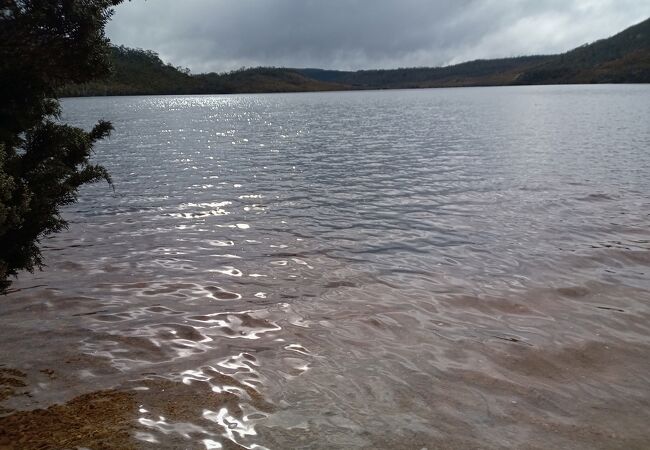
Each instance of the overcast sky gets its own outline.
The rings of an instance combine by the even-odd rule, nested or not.
[[[146,0],[133,0],[119,6],[106,32],[114,43],[157,51],[165,62],[190,68],[195,73],[210,71],[221,72],[245,66],[315,67],[341,69],[386,68],[445,65],[473,59],[562,52],[582,44],[612,35],[650,16],[650,0]]]

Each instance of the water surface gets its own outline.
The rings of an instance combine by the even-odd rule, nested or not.
[[[110,169],[116,192],[101,184],[82,189],[78,203],[64,210],[70,229],[43,241],[46,271],[22,277],[0,304],[0,380],[5,389],[4,414],[67,402],[80,395],[111,389],[138,394],[131,421],[133,445],[139,448],[648,448],[650,441],[650,90],[647,86],[561,86],[233,96],[175,96],[67,99],[63,102],[64,120],[89,128],[99,118],[111,120],[117,131],[97,148],[95,160]]]

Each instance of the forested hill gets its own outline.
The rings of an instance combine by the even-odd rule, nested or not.
[[[650,83],[650,18],[612,37],[579,47],[563,54],[472,61],[451,66],[432,68],[412,68],[388,70],[341,71],[316,69],[252,68],[220,74],[215,73],[192,75],[185,69],[166,64],[152,51],[122,47],[112,47],[113,74],[106,81],[65,87],[60,94],[64,96],[175,94],[204,94],[313,91],[365,89],[421,88],[463,86],[489,86],[531,84],[624,83]]]
[[[121,46],[111,48],[111,56],[113,68],[112,75],[104,81],[64,87],[61,92],[62,96],[144,95],[157,94],[208,94],[262,92],[284,92],[317,91],[339,89],[346,87],[308,78],[293,69],[261,68],[244,69],[222,74],[213,73],[197,75],[190,75],[189,70],[164,63],[154,51],[128,48]]]
[[[352,72],[314,69],[298,69],[305,76],[318,80],[331,82],[344,85],[354,89],[383,89],[470,86],[503,85],[511,84],[522,71],[533,68],[549,60],[550,56],[529,56],[522,57],[486,60],[477,60],[450,66],[431,68],[409,68],[386,70],[364,70]]]
[[[523,84],[589,83],[650,83],[650,18],[643,22],[631,27],[612,37],[579,47],[566,53],[554,57],[545,62],[522,73],[516,81]]]
[[[60,92],[64,96],[119,95],[154,94],[188,94],[194,92],[198,85],[188,71],[168,64],[164,64],[156,52],[139,49],[132,49],[121,46],[111,48],[111,56],[112,73],[107,80],[77,85],[69,85]]]
[[[436,68],[419,68],[388,70],[370,70],[353,72],[304,69],[299,72],[314,79],[347,85],[353,88],[394,88],[533,84],[620,83],[650,83],[650,18],[612,37],[579,47],[564,54],[474,61],[451,66]]]

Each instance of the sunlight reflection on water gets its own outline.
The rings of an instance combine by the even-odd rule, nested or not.
[[[650,215],[650,105],[647,86],[546,87],[190,97],[141,97],[66,99],[63,118],[88,127],[97,117],[113,121],[117,132],[98,147],[96,161],[108,167],[116,186],[115,194],[101,184],[84,189],[78,203],[65,210],[71,230],[45,240],[46,271],[22,277],[0,307],[4,339],[0,347],[3,363],[30,373],[32,399],[9,398],[8,407],[31,408],[69,399],[81,393],[114,387],[138,394],[135,438],[143,448],[230,448],[417,448],[440,445],[456,448],[633,446],[647,441],[650,333]],[[38,372],[51,368],[59,375],[48,379]]]

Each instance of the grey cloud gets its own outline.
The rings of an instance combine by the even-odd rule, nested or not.
[[[644,0],[317,0],[134,0],[118,7],[107,33],[115,43],[155,50],[169,63],[190,67],[194,72],[230,70],[237,67],[262,65],[348,69],[443,65],[471,59],[557,52],[610,35],[650,16],[650,2]]]

